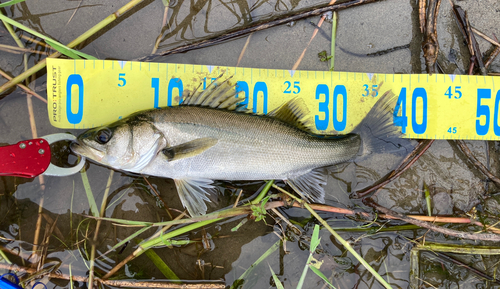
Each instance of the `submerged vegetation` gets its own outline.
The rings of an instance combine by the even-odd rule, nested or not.
[[[395,169],[383,162],[370,168],[365,162],[334,167],[328,187],[333,193],[325,204],[310,204],[296,195],[290,187],[280,182],[218,183],[221,194],[215,207],[206,215],[189,217],[175,197],[175,186],[168,180],[142,176],[126,176],[92,164],[78,175],[58,179],[41,176],[31,180],[1,176],[0,207],[3,217],[0,227],[0,270],[17,274],[21,286],[29,288],[40,282],[50,288],[101,287],[168,288],[259,288],[267,287],[288,288],[372,288],[447,288],[452,284],[483,284],[487,287],[500,283],[497,276],[500,249],[495,243],[500,240],[500,202],[495,192],[499,184],[497,146],[492,142],[483,142],[479,145],[452,140],[446,149],[453,152],[451,156],[432,149],[445,141],[420,140]],[[232,58],[239,63],[253,48],[254,40],[261,46],[268,40],[255,33],[292,21],[313,21],[299,29],[295,26],[285,28],[294,31],[312,29],[303,42],[293,44],[300,55],[287,64],[275,64],[296,70],[305,58],[321,70],[337,70],[339,37],[345,37],[340,10],[346,11],[374,7],[376,0],[324,1],[317,7],[308,7],[298,1],[235,1],[229,4],[219,0],[181,1],[130,1],[88,29],[78,29],[80,35],[66,45],[41,27],[40,16],[29,13],[30,0],[12,0],[0,4],[0,18],[4,26],[0,29],[1,52],[0,73],[5,79],[0,87],[0,108],[6,117],[14,117],[8,105],[14,105],[21,94],[25,94],[30,131],[27,126],[10,128],[12,121],[0,117],[5,133],[0,143],[16,143],[15,137],[33,138],[51,131],[45,112],[46,101],[45,57],[59,57],[95,59],[115,56],[100,56],[92,43],[108,37],[149,5],[161,8],[161,23],[159,33],[147,47],[149,55],[134,55],[144,61],[182,61],[184,57],[163,59],[168,55],[211,47],[224,41],[245,36],[243,49]],[[470,74],[491,74],[500,48],[499,41],[480,32],[464,10],[451,1],[420,0],[412,2],[413,14],[407,16],[418,29],[413,38],[422,43],[399,44],[364,54],[342,53],[367,60],[410,49],[419,64],[412,63],[413,73],[420,73],[424,64],[427,72],[451,74],[461,70]],[[458,22],[452,29],[466,44],[459,43],[464,67],[451,56],[443,57],[442,40],[437,33],[443,8]],[[231,12],[226,22],[235,21],[239,25],[210,22],[217,8]],[[454,168],[464,175],[451,186],[442,185],[436,178],[446,178]],[[86,3],[81,1],[71,12],[67,25],[76,15],[84,17]],[[56,154],[69,154],[69,145],[52,148],[55,161],[67,162]],[[311,46],[321,36],[330,44],[330,55],[325,47]],[[200,31],[195,30],[196,18],[204,14],[205,23]],[[479,38],[487,39],[487,53],[480,53]],[[201,60],[188,53],[191,61],[211,64],[212,59]],[[9,57],[22,53],[21,66]],[[439,167],[436,155],[449,167]],[[480,149],[486,152],[486,157],[476,155]],[[460,195],[459,189],[470,193]]]

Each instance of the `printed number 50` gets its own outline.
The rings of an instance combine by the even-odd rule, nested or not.
[[[490,126],[490,107],[487,105],[481,104],[481,99],[491,99],[491,89],[477,89],[477,103],[476,118],[477,116],[476,125],[476,133],[481,136],[485,135],[488,133]],[[498,122],[499,107],[500,97],[500,90],[498,90],[495,99],[494,115],[493,126],[494,133],[496,136],[500,136],[500,126]],[[481,117],[484,116],[485,121],[484,125],[481,125]]]

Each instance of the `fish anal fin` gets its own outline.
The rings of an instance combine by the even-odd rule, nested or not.
[[[310,132],[310,130],[308,127],[312,125],[312,121],[309,115],[310,115],[309,111],[303,99],[297,97],[285,103],[276,109],[270,112],[268,116],[272,117],[293,126],[305,131]]]
[[[326,185],[327,181],[326,169],[322,168],[316,168],[307,173],[293,178],[289,178],[287,181],[291,188],[313,202],[324,203],[325,193],[323,186]]]
[[[168,161],[173,161],[185,158],[193,157],[202,153],[215,145],[219,141],[214,138],[205,137],[207,138],[201,138],[197,139],[175,146],[166,148],[161,151],[166,156]]]
[[[217,192],[216,188],[212,185],[212,180],[200,179],[174,179],[178,194],[184,207],[188,210],[189,214],[193,217],[202,215],[206,213],[207,209],[206,201],[210,202],[208,196]]]

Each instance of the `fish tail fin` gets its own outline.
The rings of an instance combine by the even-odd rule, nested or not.
[[[398,149],[402,146],[398,140],[404,135],[401,131],[401,127],[395,126],[394,123],[395,114],[394,113],[397,102],[397,96],[390,89],[379,99],[359,125],[352,132],[360,135],[362,142],[362,157],[371,153],[389,151]]]

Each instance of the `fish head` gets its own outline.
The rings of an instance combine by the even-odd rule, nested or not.
[[[162,133],[156,129],[154,125],[147,121],[139,120],[123,120],[107,126],[91,129],[78,136],[77,142],[72,144],[71,148],[74,153],[83,156],[96,162],[115,169],[128,171],[138,173],[149,164],[161,149],[165,147],[166,141]]]

